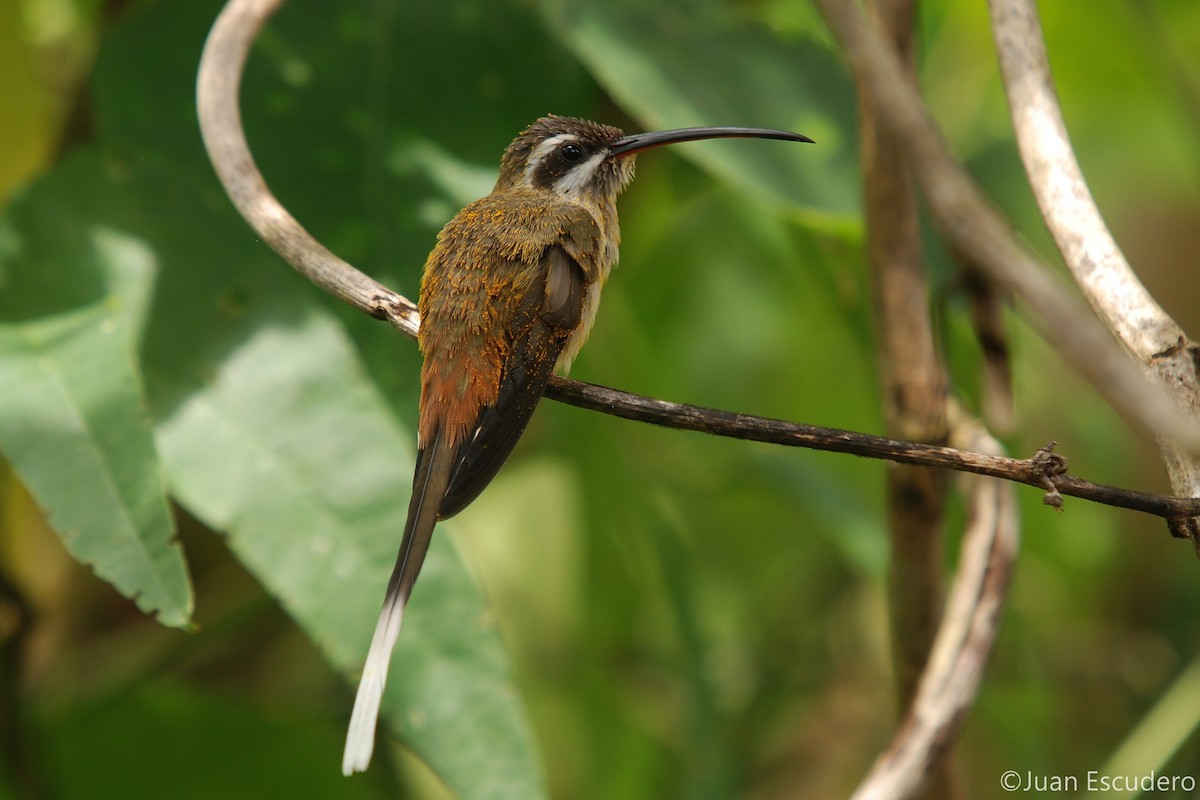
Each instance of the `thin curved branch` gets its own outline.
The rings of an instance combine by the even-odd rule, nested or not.
[[[419,323],[416,307],[403,296],[381,285],[334,255],[313,239],[270,193],[248,150],[237,104],[241,76],[252,41],[283,0],[230,0],[216,21],[205,46],[197,82],[199,116],[205,143],[218,175],[238,209],[260,236],[288,263],[331,294],[374,317],[388,320],[407,336],[415,336]],[[1029,461],[1008,459],[842,431],[662,401],[555,377],[545,395],[555,400],[617,416],[687,430],[703,431],[737,438],[850,453],[902,462],[985,474],[1047,488],[1046,469]],[[1181,523],[1200,529],[1200,500],[1171,498],[1103,486],[1060,474],[1049,488],[1098,502],[1134,509],[1164,517],[1177,533]]]
[[[1200,452],[1200,429],[1159,386],[1147,380],[1114,343],[1112,337],[1076,297],[1070,287],[1014,235],[1009,225],[951,154],[914,85],[904,78],[898,57],[873,24],[868,23],[859,3],[842,0],[813,0],[855,71],[861,91],[869,93],[882,121],[891,129],[924,193],[932,213],[948,242],[995,282],[1010,289],[1030,307],[1034,325],[1126,420],[1149,432],[1172,439],[1191,452]]]
[[[1139,281],[1104,223],[1075,157],[1056,96],[1036,6],[1028,0],[989,0],[993,32],[1006,94],[1018,144],[1040,211],[1085,299],[1118,339],[1143,362],[1175,344],[1184,333]]]
[[[373,317],[388,320],[411,339],[415,337],[420,322],[416,306],[400,294],[386,288],[332,253],[311,236],[271,193],[255,163],[245,137],[239,106],[239,88],[249,50],[267,21],[286,0],[230,0],[223,9],[211,29],[204,48],[197,77],[197,109],[203,141],[218,176],[238,210],[260,237],[285,261],[325,291]]]
[[[1193,426],[1200,428],[1200,348],[1149,294],[1124,257],[1103,220],[1074,155],[1053,84],[1037,8],[1031,0],[990,0],[992,27],[1018,146],[1042,215],[1077,285],[1098,316],[1146,370],[1173,393],[1195,419]],[[1166,462],[1174,491],[1181,496],[1200,496],[1200,460],[1164,442]]]
[[[578,407],[636,421],[750,441],[842,453],[989,476],[1045,489],[1047,504],[1061,508],[1061,494],[1163,517],[1176,533],[1200,520],[1200,498],[1181,498],[1133,491],[1087,481],[1067,474],[1067,459],[1052,452],[1052,443],[1028,459],[1018,459],[943,446],[896,440],[884,437],[666,401],[563,378],[554,378],[545,396]]]
[[[1011,486],[1002,482],[975,478],[966,488],[968,519],[961,550],[959,565],[934,646],[912,703],[887,749],[881,754],[852,797],[856,800],[897,800],[914,796],[934,775],[944,750],[955,738],[976,695],[997,635],[1018,546],[1018,516]],[[1002,452],[1000,445],[975,422],[964,420],[955,426],[954,438],[967,438],[967,447],[995,454]]]

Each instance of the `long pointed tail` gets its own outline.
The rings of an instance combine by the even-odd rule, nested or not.
[[[432,534],[449,481],[456,448],[442,446],[440,433],[418,453],[408,516],[396,564],[389,582],[383,605],[364,666],[350,721],[343,758],[342,771],[346,775],[367,769],[373,752],[376,725],[393,650],[401,625],[404,609],[428,549]]]

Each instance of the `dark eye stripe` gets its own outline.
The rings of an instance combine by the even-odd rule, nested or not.
[[[539,163],[535,168],[532,175],[532,184],[540,188],[550,189],[564,176],[568,173],[578,164],[585,160],[589,154],[589,148],[576,142],[569,142],[561,145]]]

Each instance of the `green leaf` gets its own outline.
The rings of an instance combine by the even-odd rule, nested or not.
[[[125,388],[124,406],[137,409],[143,446],[153,454],[124,330],[140,330],[146,392],[173,494],[197,517],[227,534],[234,552],[344,672],[358,673],[399,542],[411,478],[411,435],[396,424],[390,408],[363,370],[353,344],[319,295],[258,244],[224,201],[203,163],[85,152],[37,186],[12,214],[5,278],[12,292],[46,292],[44,265],[72,266],[79,277],[76,302],[98,294],[106,299],[75,312],[46,309],[37,317],[5,324],[3,386],[32,386],[47,353],[60,353],[70,380],[102,396],[113,396],[99,378]],[[447,538],[449,526],[437,536],[406,622],[384,708],[386,717],[447,784],[465,798],[523,798],[543,795],[531,733],[511,680],[507,660],[480,596]],[[3,432],[23,458],[43,457],[57,488],[76,491],[83,480],[104,480],[103,464],[53,457],[44,432],[16,423]],[[40,395],[4,391],[0,402],[28,409],[14,419],[56,411]],[[102,440],[126,450],[137,437],[107,416]],[[138,256],[159,271],[152,296],[131,265]],[[108,523],[85,497],[74,510],[87,522]],[[118,558],[122,551],[97,539],[101,557]],[[379,324],[376,334],[409,349],[388,327]],[[329,770],[337,773],[341,749],[329,748]],[[95,234],[61,237],[56,224]],[[15,302],[3,309],[12,317],[21,310]]]
[[[342,670],[358,674],[399,541],[411,480],[412,434],[396,425],[389,403],[362,368],[360,356],[322,297],[256,241],[217,186],[199,148],[191,102],[197,49],[216,4],[161,4],[126,19],[107,36],[94,81],[102,154],[88,152],[38,197],[47,219],[57,205],[71,221],[70,234],[96,226],[120,230],[146,243],[161,271],[152,299],[130,291],[130,328],[140,330],[147,392],[174,494],[196,517],[227,534],[231,549]],[[465,19],[439,3],[428,3],[423,23],[438,35],[355,9],[335,14],[336,38],[323,14],[282,14],[251,63],[244,106],[252,141],[272,140],[259,154],[276,190],[319,236],[356,261],[372,249],[415,273],[437,227],[423,211],[430,179],[388,156],[427,138],[474,145],[496,159],[507,138],[557,98],[595,95],[580,67],[556,70],[552,81],[494,80],[494,57],[468,43],[495,36],[498,24],[540,41],[545,35],[513,13],[481,6]],[[545,795],[530,731],[487,607],[448,540],[448,526],[439,530],[405,621],[383,713],[448,786],[465,798],[535,798]],[[387,52],[403,34],[421,46],[396,50],[445,67],[440,94],[456,114],[425,116],[430,125],[391,130],[382,104],[394,76],[407,76],[403,89],[429,92],[429,74],[347,56]],[[24,282],[38,284],[41,264],[55,248],[48,223],[22,252]],[[94,300],[101,293],[78,258],[66,271],[74,305]],[[530,74],[543,75],[559,59],[556,50],[527,48]],[[468,60],[439,60],[448,34],[463,40]],[[398,218],[404,241],[377,243],[369,239]],[[411,352],[386,326],[368,326],[374,339]],[[499,108],[504,133],[477,123]],[[345,86],[366,82],[369,107]],[[336,772],[341,750],[330,748],[329,767]],[[412,374],[396,384],[416,395]],[[464,105],[464,84],[478,97]],[[373,169],[360,176],[364,152]],[[398,199],[402,214],[387,211]]]
[[[120,318],[107,307],[100,305],[38,319],[0,325],[0,426],[0,447],[47,515],[73,557],[94,567],[96,573],[166,625],[181,626],[188,622],[192,608],[191,589],[181,549],[173,539],[175,531],[144,406],[139,379],[131,359],[128,340]]]
[[[742,125],[791,129],[814,137],[818,145],[785,146],[739,141],[717,141],[674,148],[724,180],[765,197],[838,214],[857,211],[855,112],[853,86],[834,54],[812,37],[788,41],[764,28],[736,18],[723,1],[695,0],[681,7],[626,0],[595,4],[579,0],[545,0],[544,6],[556,35],[591,71],[601,84],[627,109],[653,129],[705,125]]]
[[[217,376],[182,375],[172,363],[151,363],[154,374],[192,382],[183,401],[164,414],[159,437],[180,499],[210,526],[228,531],[230,546],[340,667],[353,675],[361,667],[402,531],[411,476],[411,438],[394,423],[387,406],[366,378],[344,333],[330,315],[306,304],[263,324],[254,324],[223,358]],[[385,712],[408,743],[462,796],[472,798],[530,798],[542,795],[530,735],[509,674],[507,662],[482,598],[447,539],[449,525],[438,531],[405,621],[385,699]],[[341,754],[330,752],[331,768]]]

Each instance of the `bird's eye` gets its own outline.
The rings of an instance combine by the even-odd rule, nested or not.
[[[584,151],[579,145],[567,143],[558,151],[563,160],[569,163],[578,163],[584,156]]]

